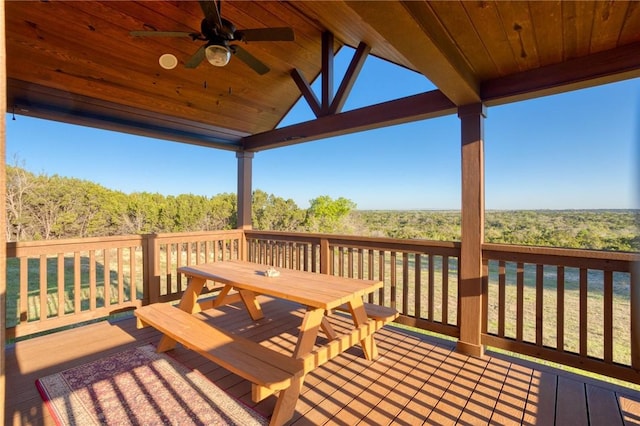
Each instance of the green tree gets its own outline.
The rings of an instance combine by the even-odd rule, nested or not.
[[[335,200],[326,195],[310,200],[310,206],[307,210],[305,221],[305,229],[311,232],[334,233],[345,232],[346,224],[345,220],[348,216],[350,212],[356,208],[356,204],[352,201],[342,197]]]
[[[126,208],[123,215],[123,233],[128,234],[143,234],[157,232],[163,229],[160,220],[160,212],[163,206],[164,197],[161,194],[144,192],[130,194]]]
[[[294,201],[290,199],[286,200],[272,194],[268,194],[260,190],[255,190],[252,195],[252,216],[253,228],[261,230],[292,231],[298,230],[304,221],[305,216],[305,212],[298,207]]]
[[[220,230],[235,229],[237,222],[237,198],[235,194],[227,193],[222,193],[210,198],[207,203],[206,213],[198,227],[203,230]]]

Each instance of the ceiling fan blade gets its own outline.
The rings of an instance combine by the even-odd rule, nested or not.
[[[140,37],[152,36],[171,37],[191,37],[197,34],[188,32],[170,31],[130,31],[130,35]]]
[[[236,32],[241,34],[241,37],[237,38],[244,41],[294,41],[294,33],[292,28],[286,27],[279,27],[277,28],[244,29]]]
[[[199,48],[189,60],[185,63],[185,67],[188,68],[195,68],[204,60],[205,56],[205,45],[204,45]]]
[[[217,5],[215,0],[200,0],[199,3],[207,21],[212,24],[219,25],[217,26],[222,27],[222,23],[220,13],[219,6]]]
[[[232,52],[237,57],[260,75],[263,75],[269,72],[271,70],[267,66],[255,57],[241,47],[237,45],[231,45],[230,48]]]

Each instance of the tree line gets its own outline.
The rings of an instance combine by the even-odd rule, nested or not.
[[[236,228],[237,199],[235,194],[223,193],[210,197],[192,194],[170,195],[142,192],[128,194],[110,189],[89,181],[55,175],[35,174],[20,167],[7,165],[7,241],[95,237],[115,235],[223,230]],[[461,211],[358,211],[353,201],[342,197],[335,199],[323,194],[309,201],[309,208],[301,208],[293,201],[257,189],[252,195],[252,220],[254,229],[296,232],[333,233],[379,237],[459,241],[461,236]],[[524,210],[520,211],[486,211],[485,242],[620,251],[640,251],[639,222],[640,210]]]
[[[106,188],[90,181],[53,175],[35,174],[20,167],[7,165],[6,229],[7,241],[27,241],[49,239],[97,237],[116,235],[221,230],[234,229],[236,225],[237,199],[235,194],[223,193],[210,197],[191,194],[170,195],[166,196],[158,193],[138,192],[128,194]],[[344,198],[333,199],[327,196],[320,196],[311,200],[309,209],[299,208],[294,201],[256,190],[252,195],[252,217],[254,228],[264,230],[320,232],[339,232],[344,230],[343,221],[356,206],[353,202]]]
[[[640,251],[640,210],[516,210],[512,211],[486,211],[485,216],[485,241],[489,243],[514,244],[523,245],[636,252]],[[425,239],[443,241],[461,241],[461,211],[356,211],[351,214],[358,217],[356,222],[362,222],[371,235],[399,238]]]

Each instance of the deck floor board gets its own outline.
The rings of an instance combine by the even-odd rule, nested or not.
[[[297,425],[333,425],[496,424],[561,425],[640,424],[640,392],[630,389],[489,351],[482,360],[455,353],[454,342],[417,333],[388,325],[377,333],[380,356],[374,363],[363,359],[361,347],[354,347],[307,375],[291,424]],[[158,343],[159,333],[151,328],[137,329],[133,317],[111,322],[106,321],[22,341],[7,347],[5,425],[55,425],[42,402],[34,383],[37,378],[133,347]],[[265,319],[253,322],[245,311],[235,306],[226,306],[200,313],[203,319],[284,353],[292,354],[304,310],[292,303],[262,298]],[[210,362],[203,357],[178,345],[171,355],[179,361],[200,372],[232,395],[264,414],[270,413],[275,403],[273,396],[255,405],[251,400],[251,385],[241,378]],[[329,319],[336,330],[345,329],[348,318],[336,312]]]

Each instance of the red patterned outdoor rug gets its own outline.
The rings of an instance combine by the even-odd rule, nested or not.
[[[36,386],[58,425],[254,425],[266,425],[268,421],[252,410],[227,394],[201,374],[188,368],[164,354],[157,354],[151,344],[129,350],[36,380]]]

